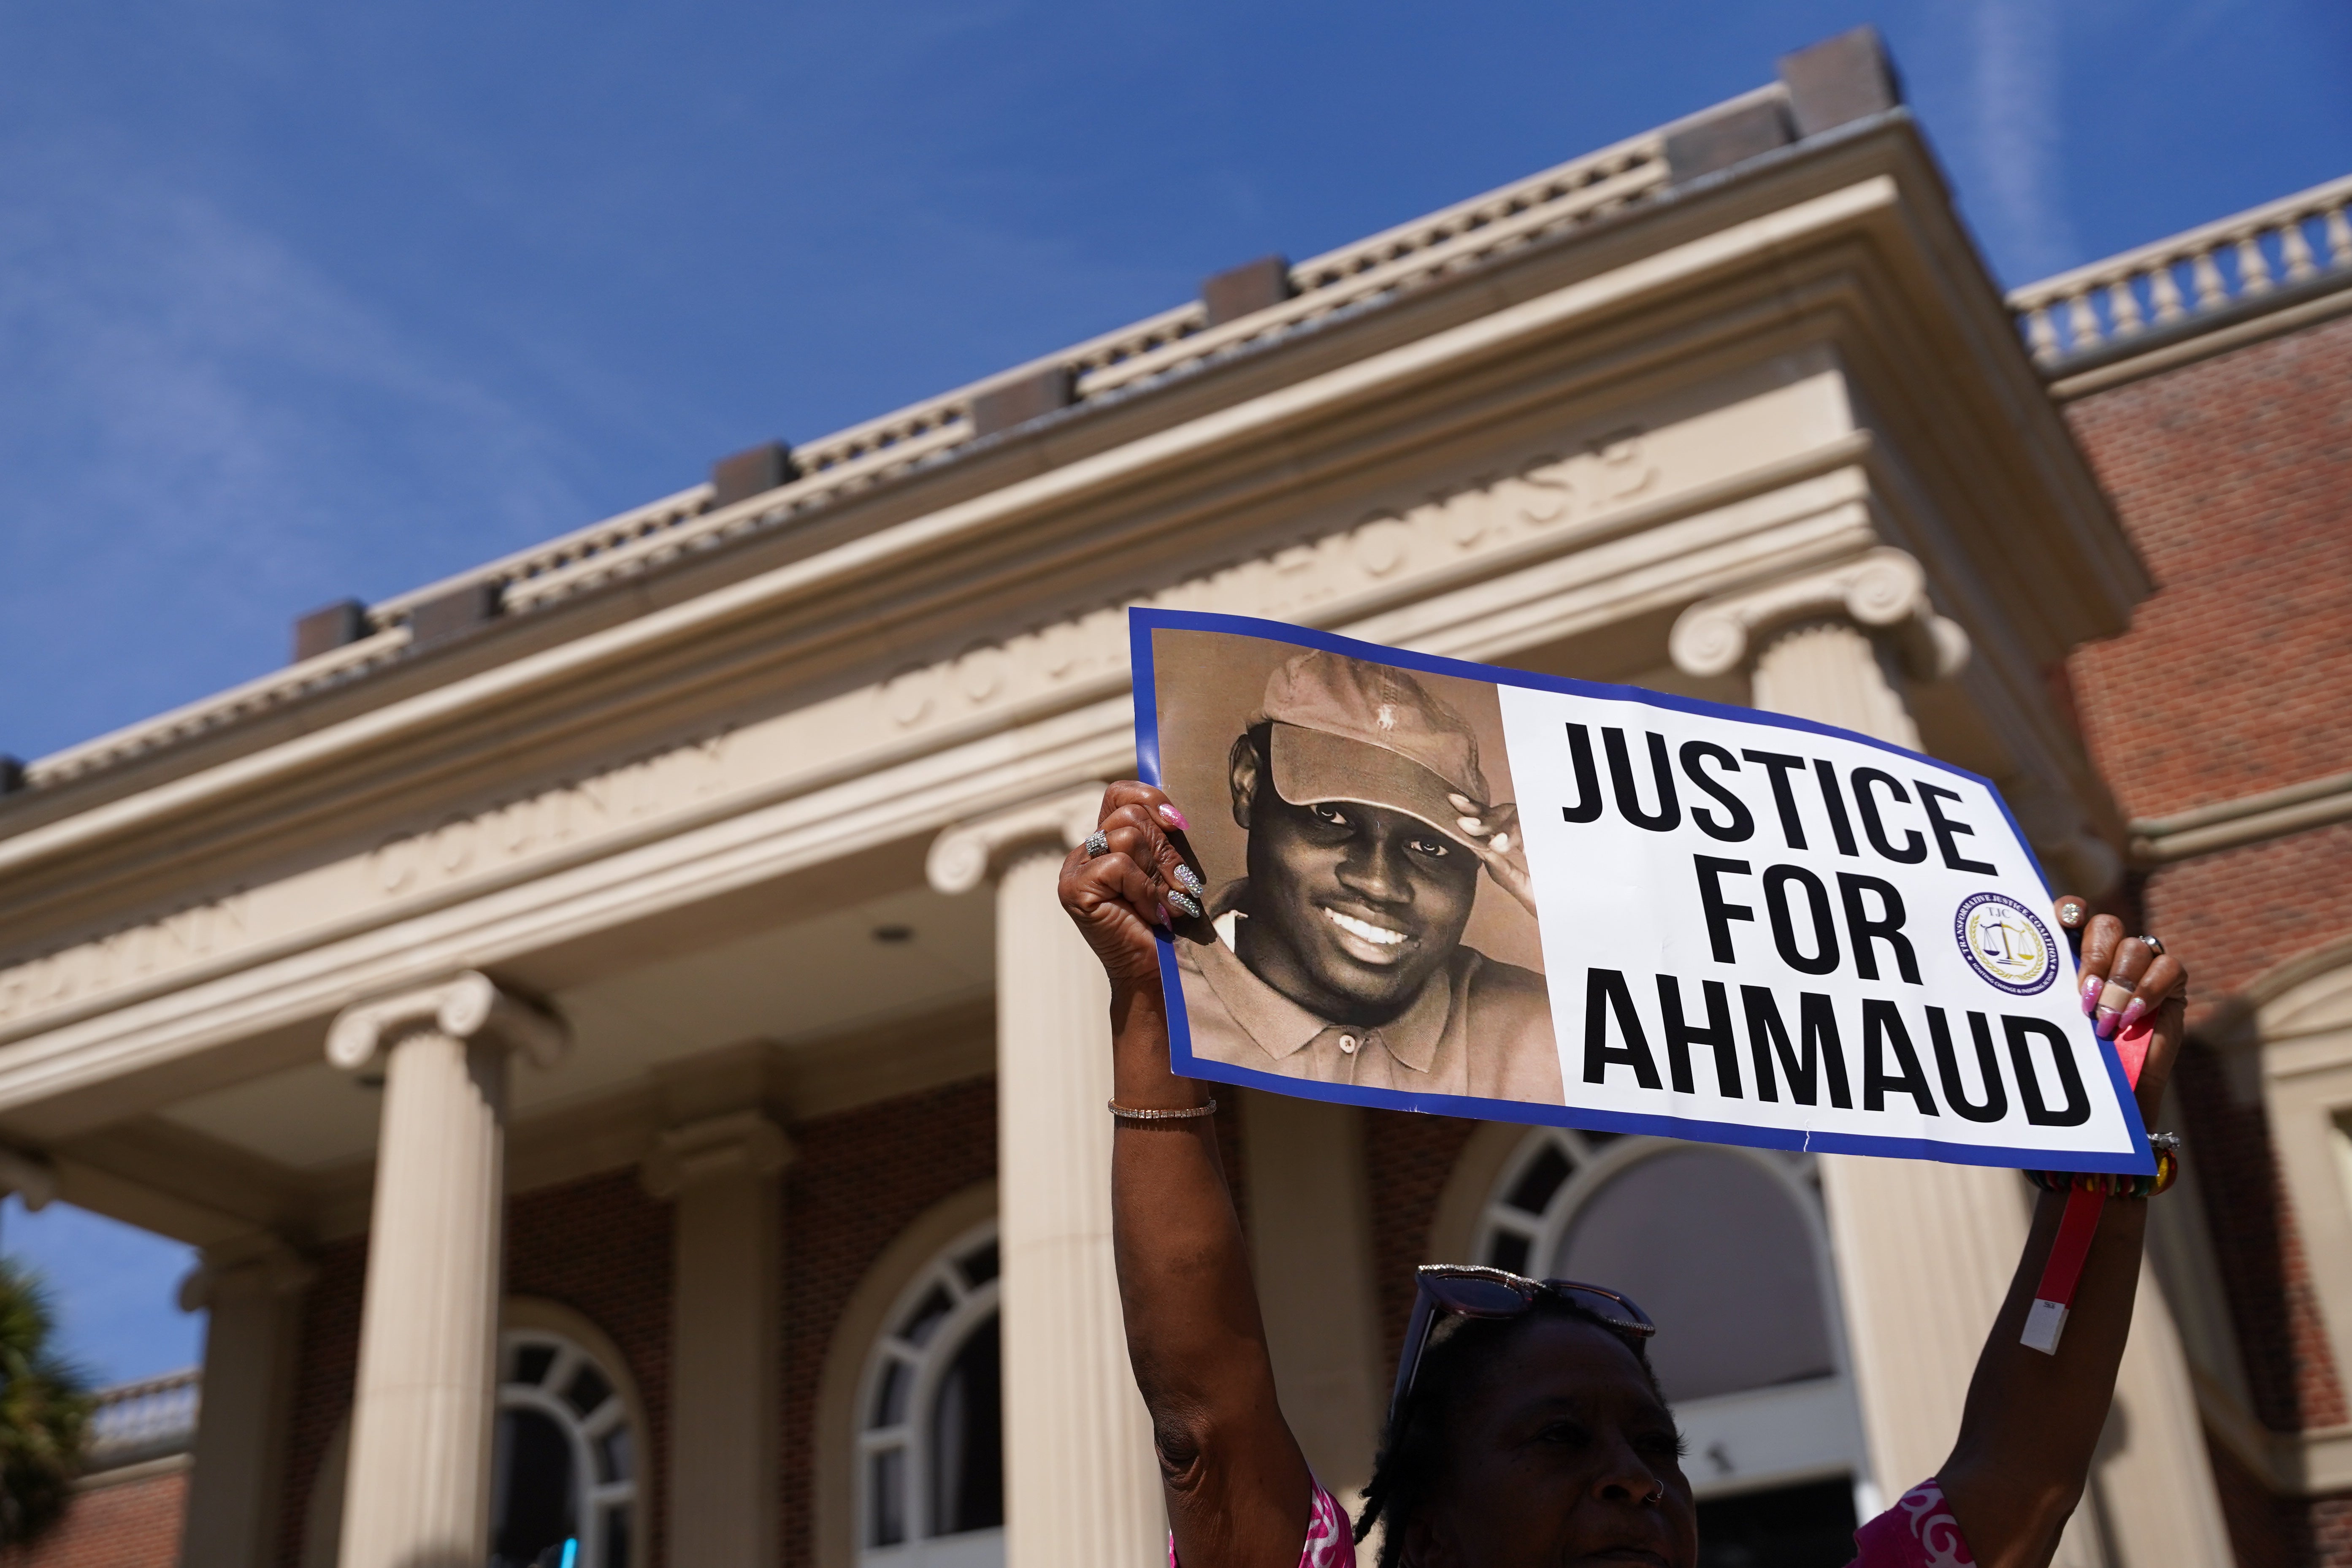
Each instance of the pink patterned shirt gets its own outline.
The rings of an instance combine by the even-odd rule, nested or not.
[[[1936,1480],[1930,1479],[1910,1489],[1895,1506],[1862,1526],[1854,1534],[1859,1554],[1850,1568],[1973,1568],[1974,1559]],[[1317,1482],[1299,1568],[1356,1568],[1357,1562],[1349,1518],[1336,1499]],[[1168,1568],[1181,1568],[1171,1535],[1168,1552]]]

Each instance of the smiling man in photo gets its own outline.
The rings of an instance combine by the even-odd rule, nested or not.
[[[1219,942],[1177,945],[1193,1051],[1197,1057],[1286,1076],[1402,1091],[1560,1103],[1564,1097],[1545,980],[1533,971],[1496,961],[1461,942],[1485,875],[1532,915],[1532,896],[1513,806],[1491,803],[1474,727],[1407,672],[1318,650],[1295,657],[1274,670],[1260,711],[1229,753],[1233,813],[1247,837],[1247,876],[1218,891],[1210,910]]]

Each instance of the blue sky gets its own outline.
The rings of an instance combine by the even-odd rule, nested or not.
[[[806,439],[1185,299],[1207,272],[1273,250],[1309,255],[1765,82],[1777,54],[1866,20],[1881,27],[1998,277],[2019,283],[2352,171],[2352,10],[2340,0],[1962,0],[1406,5],[889,3],[817,7],[677,0],[662,6],[125,3],[0,8],[0,752],[30,758],[258,674],[283,660],[292,616],[345,595],[375,599],[695,482],[715,457],[773,436]],[[49,1266],[69,1301],[146,1301],[148,1315],[85,1352],[106,1366],[146,1370],[189,1330],[166,1306],[183,1259],[83,1244],[68,1220],[11,1213],[5,1244]]]

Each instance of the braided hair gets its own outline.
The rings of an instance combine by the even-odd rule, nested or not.
[[[1354,1533],[1360,1543],[1379,1521],[1387,1526],[1376,1568],[1403,1568],[1403,1543],[1409,1524],[1435,1500],[1444,1484],[1452,1451],[1448,1440],[1465,1396],[1478,1386],[1486,1370],[1505,1357],[1526,1329],[1540,1318],[1585,1322],[1604,1331],[1633,1352],[1651,1387],[1663,1397],[1643,1342],[1622,1335],[1597,1313],[1549,1293],[1538,1297],[1529,1311],[1509,1319],[1454,1318],[1433,1331],[1409,1397],[1387,1425]]]

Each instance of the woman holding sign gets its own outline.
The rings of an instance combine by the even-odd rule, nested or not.
[[[1225,1185],[1203,1087],[1171,1074],[1159,954],[1162,931],[1199,918],[1202,882],[1184,848],[1185,818],[1158,788],[1126,782],[1106,792],[1098,833],[1064,865],[1060,897],[1111,978],[1117,1123],[1113,1185],[1117,1256],[1131,1362],[1153,1420],[1171,1527],[1171,1561],[1192,1568],[1319,1568],[1355,1561],[1345,1513],[1311,1477],[1278,1406],[1243,1236]],[[1658,1331],[1635,1304],[1609,1289],[1465,1267],[1424,1268],[1362,1527],[1385,1526],[1381,1568],[1480,1568],[1610,1563],[1690,1568],[1697,1557],[1696,1512],[1675,1426],[1649,1368],[1645,1342]],[[2018,1274],[1979,1362],[1956,1446],[1937,1474],[1856,1532],[1864,1565],[2033,1565],[2048,1563],[2084,1485],[2128,1331],[2146,1220],[2144,1201],[2111,1204],[2074,1288],[2073,1325],[2053,1356],[2020,1342],[2067,1198],[2044,1192]],[[2081,966],[2104,1032],[2154,1026],[2137,1093],[2144,1120],[2153,1120],[2181,1040],[2186,974],[2179,961],[2070,896],[2056,906],[2061,925],[2084,936]]]

